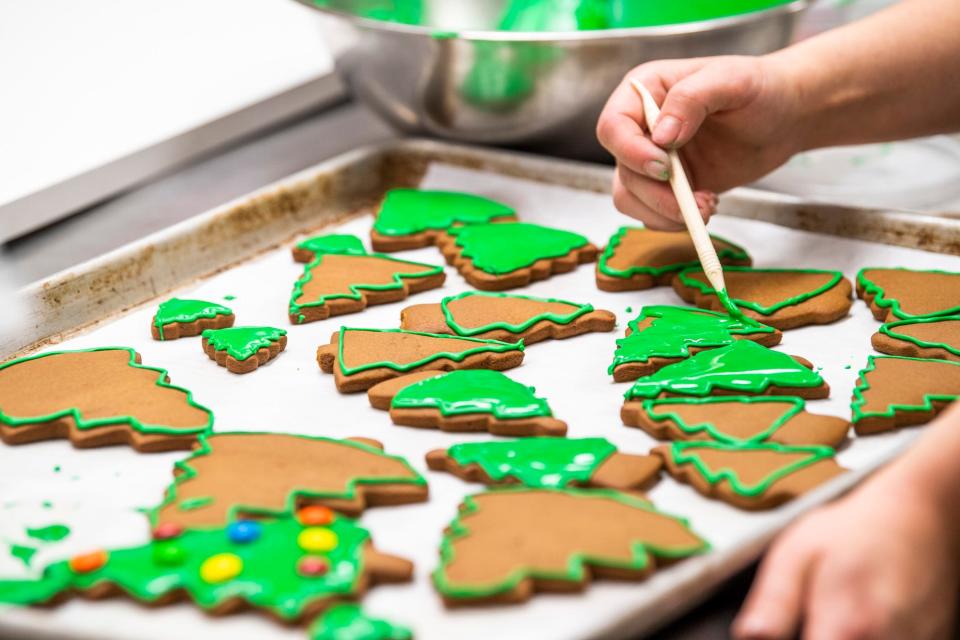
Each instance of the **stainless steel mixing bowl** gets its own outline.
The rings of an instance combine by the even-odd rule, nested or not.
[[[330,16],[323,21],[326,40],[333,46],[338,70],[356,96],[401,130],[465,142],[513,146],[573,157],[595,159],[604,156],[594,137],[596,119],[608,95],[629,69],[643,62],[658,59],[729,54],[763,54],[785,46],[791,40],[798,16],[811,2],[801,0],[752,13],[706,21],[665,26],[565,32],[532,32],[498,31],[494,28],[507,0],[423,0],[428,26],[413,26],[357,16],[371,0],[322,0],[323,8],[308,0],[297,0]]]

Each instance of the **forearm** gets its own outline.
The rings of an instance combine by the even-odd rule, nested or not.
[[[804,149],[890,140],[960,130],[960,24],[960,3],[953,0],[905,0],[873,16],[815,37],[766,57],[765,62],[791,79],[798,111],[798,129],[801,133],[800,147]]]

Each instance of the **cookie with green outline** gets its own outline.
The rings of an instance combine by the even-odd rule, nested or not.
[[[153,539],[140,546],[106,550],[98,549],[46,566],[40,580],[0,580],[0,602],[18,605],[51,604],[76,594],[95,599],[122,595],[149,606],[166,605],[187,599],[210,615],[222,615],[254,609],[286,624],[306,623],[336,604],[355,601],[377,583],[406,582],[412,578],[412,562],[374,549],[369,532],[352,520],[316,506],[283,518],[238,521],[226,526],[180,529],[176,527],[155,530]]]
[[[591,304],[582,304],[550,298],[541,298],[514,294],[468,291],[459,295],[446,297],[440,303],[413,305],[401,311],[401,329],[510,341],[521,339],[527,345],[549,339],[564,339],[589,332],[607,332],[615,329],[616,317],[612,312],[594,309]]]
[[[704,496],[721,500],[744,510],[762,510],[774,508],[807,492],[847,471],[836,463],[833,449],[825,446],[787,446],[774,443],[741,443],[733,444],[706,441],[702,442],[675,442],[655,447],[651,452],[663,459],[666,471],[677,480],[690,485]]]
[[[220,366],[233,373],[242,374],[251,372],[275,358],[285,349],[287,343],[286,330],[272,327],[260,326],[244,326],[223,329],[205,330],[202,334],[202,346],[205,353]]]
[[[620,453],[606,438],[524,438],[519,440],[470,442],[457,444],[445,449],[436,449],[427,453],[426,462],[431,470],[448,472],[466,481],[494,485],[517,484],[532,488],[557,488],[576,487],[603,488],[637,492],[648,489],[658,480],[662,463],[656,456]]]
[[[174,524],[185,527],[217,526],[236,519],[289,514],[304,506],[320,504],[353,517],[359,516],[367,506],[391,505],[425,501],[428,495],[427,483],[403,458],[386,455],[380,442],[362,438],[337,439],[276,433],[216,433],[201,439],[196,452],[189,458],[176,464],[175,481],[168,490],[166,499],[151,515],[156,525]]]
[[[305,267],[302,275],[295,283],[289,304],[289,316],[291,323],[300,324],[327,319],[332,316],[360,312],[369,305],[383,304],[403,300],[411,294],[441,287],[445,281],[445,274],[442,266],[396,259],[382,254],[321,253]]]
[[[659,440],[712,440],[729,444],[771,442],[786,445],[819,445],[835,447],[846,439],[850,424],[846,419],[807,412],[803,398],[786,396],[717,396],[719,397],[650,399],[629,404],[622,412],[624,423],[628,426],[640,428]]]
[[[172,298],[161,303],[151,321],[151,334],[153,339],[163,341],[199,335],[205,330],[232,327],[235,321],[235,315],[231,309],[223,305],[202,300]]]
[[[503,370],[519,366],[523,359],[524,349],[522,341],[506,342],[392,329],[382,329],[342,327],[340,331],[333,333],[329,344],[318,347],[317,360],[322,372],[332,373],[338,390],[343,393],[364,391],[383,381],[420,371],[449,371],[459,369],[484,369]]]
[[[750,340],[767,347],[776,346],[783,336],[780,331],[745,317],[737,318],[719,312],[662,305],[643,307],[638,317],[628,323],[624,338],[617,340],[613,361],[607,370],[617,382],[629,381],[651,374],[665,366],[679,362],[703,350],[731,345],[736,340]]]
[[[431,246],[450,229],[459,226],[515,220],[517,215],[512,208],[499,202],[473,194],[445,191],[398,188],[388,191],[378,210],[371,234],[372,245],[375,251],[390,252]]]
[[[189,390],[172,385],[167,370],[141,365],[141,356],[129,347],[105,347],[87,350],[47,352],[0,363],[0,437],[6,444],[15,445],[56,438],[68,438],[76,448],[87,448],[126,443],[142,453],[191,448],[200,435],[209,431],[213,423],[213,412],[195,402]]]
[[[513,436],[564,436],[567,430],[567,423],[554,418],[546,400],[536,396],[534,389],[513,380],[498,371],[474,369],[445,372],[433,370],[416,372],[379,383],[368,390],[368,397],[373,408],[389,411],[391,419],[397,425],[438,429],[450,432],[473,432],[486,431],[494,435]]]
[[[869,356],[866,368],[860,370],[851,405],[853,424],[858,435],[866,435],[929,422],[943,409],[960,397],[960,362],[891,356]]]
[[[358,237],[351,234],[327,234],[318,236],[312,236],[298,242],[292,249],[292,254],[295,261],[302,263],[309,263],[315,260],[318,255],[327,254],[366,255],[367,251]]]
[[[871,341],[875,350],[885,354],[932,359],[950,360],[960,362],[960,315],[890,322],[881,326],[878,332],[873,335]]]
[[[869,306],[875,318],[881,321],[890,321],[900,319],[913,319],[960,315],[960,272],[953,272],[937,270],[915,270],[903,268],[890,268],[868,267],[860,270],[857,275],[857,293]]]
[[[648,289],[653,287],[670,285],[675,274],[684,269],[699,265],[699,259],[689,233],[656,231],[642,227],[631,227],[623,226],[613,235],[597,261],[596,282],[600,290],[614,292]],[[751,258],[743,248],[718,236],[710,235],[721,264],[747,266],[751,265]]]
[[[340,604],[330,608],[315,620],[309,630],[309,640],[411,640],[413,636],[409,628],[395,624],[389,621],[369,616],[356,604]]]
[[[599,250],[584,236],[573,232],[535,224],[516,222],[505,222],[496,224],[480,224],[451,228],[445,235],[438,238],[438,246],[449,264],[453,265],[470,285],[477,289],[488,291],[499,291],[525,286],[533,282],[546,279],[553,275],[572,271],[580,264],[594,262]]]
[[[445,531],[440,550],[440,564],[433,574],[433,583],[447,606],[521,603],[539,592],[584,590],[592,579],[642,580],[654,572],[660,565],[708,552],[710,545],[692,531],[684,520],[663,513],[641,498],[613,490],[503,488],[466,497],[457,516]]]
[[[727,291],[731,300],[746,316],[782,331],[814,324],[828,324],[846,317],[852,305],[852,284],[838,271],[806,269],[761,269],[746,267],[728,267],[723,270]],[[679,272],[673,282],[674,290],[686,301],[699,307],[723,312],[725,308],[701,269],[697,267]]]

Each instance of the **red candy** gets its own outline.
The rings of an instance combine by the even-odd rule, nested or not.
[[[99,550],[88,553],[75,556],[70,559],[68,564],[71,570],[76,573],[88,573],[101,568],[106,564],[108,557],[107,551],[102,550]]]
[[[183,526],[179,524],[171,522],[167,522],[159,525],[154,530],[152,535],[155,540],[168,540],[179,536],[184,530]]]
[[[329,564],[325,559],[317,556],[304,556],[299,562],[297,566],[297,570],[300,575],[311,577],[316,577],[324,575],[329,569]]]
[[[334,514],[332,510],[324,506],[318,505],[312,505],[301,508],[297,513],[297,517],[300,523],[305,526],[319,526],[326,525],[332,522],[334,518]]]

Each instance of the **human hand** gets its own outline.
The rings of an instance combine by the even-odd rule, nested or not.
[[[728,56],[708,58],[649,62],[632,70],[610,97],[598,121],[597,138],[618,162],[613,184],[613,199],[619,211],[639,219],[652,229],[677,230],[684,228],[679,208],[669,185],[669,160],[664,148],[678,148],[705,220],[714,212],[717,202],[716,193],[757,179],[783,163],[801,148],[802,133],[799,129],[799,99],[789,79],[778,64],[765,58]],[[651,136],[647,130],[640,98],[629,82],[634,78],[647,87],[661,106],[661,115]]]

